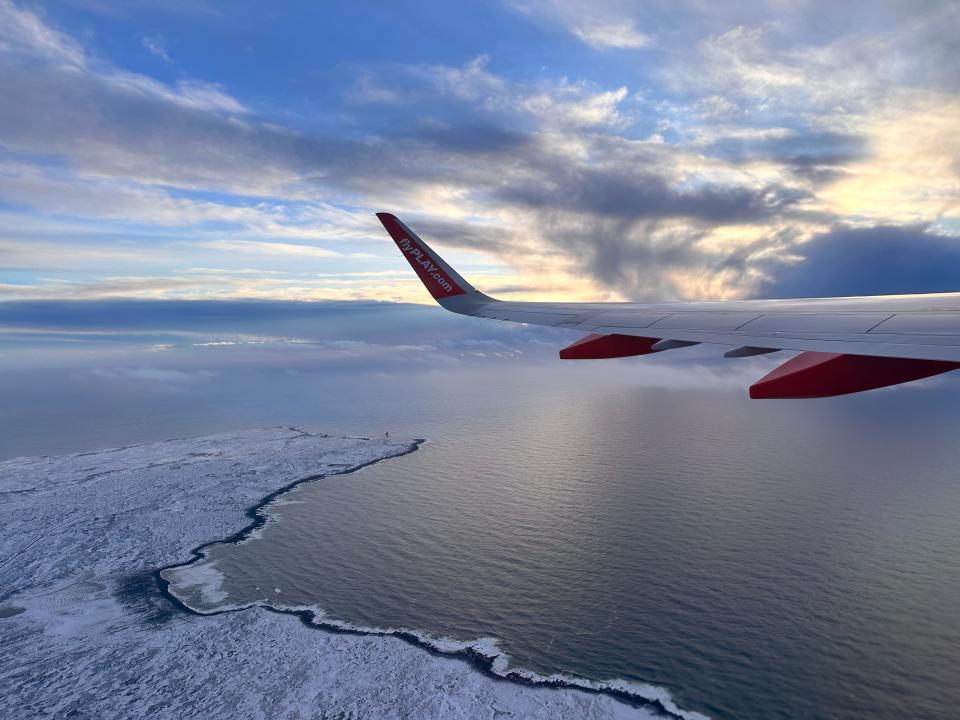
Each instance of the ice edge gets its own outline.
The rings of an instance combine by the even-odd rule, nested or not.
[[[675,704],[669,691],[658,686],[638,683],[621,679],[598,681],[566,674],[543,675],[523,668],[511,668],[507,654],[500,650],[497,638],[483,638],[471,641],[461,641],[434,637],[416,630],[364,627],[325,617],[325,611],[315,606],[284,606],[257,602],[240,605],[227,605],[211,611],[199,611],[189,606],[176,595],[163,575],[164,571],[187,567],[206,558],[205,550],[215,545],[244,542],[256,538],[270,519],[266,509],[277,499],[300,485],[328,477],[350,474],[384,460],[405,456],[418,450],[428,440],[415,437],[407,450],[387,457],[377,458],[342,470],[306,476],[272,491],[243,512],[252,521],[239,531],[222,539],[205,542],[190,550],[191,558],[183,562],[169,564],[157,569],[152,573],[161,595],[182,612],[198,616],[210,616],[259,608],[279,614],[292,615],[311,628],[336,633],[368,636],[395,637],[432,654],[461,659],[486,676],[496,679],[529,686],[571,690],[608,696],[632,706],[657,710],[676,720],[711,720],[699,712],[683,710]]]

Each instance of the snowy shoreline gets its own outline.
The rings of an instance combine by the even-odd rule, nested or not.
[[[131,717],[147,711],[158,717],[229,717],[243,713],[257,717],[540,717],[696,717],[675,708],[666,691],[648,686],[540,676],[510,668],[493,640],[456,644],[409,631],[358,628],[324,620],[321,609],[260,606],[200,615],[169,593],[163,571],[192,566],[210,545],[252,537],[270,519],[265,509],[282,494],[307,481],[356,471],[369,464],[415,451],[421,441],[329,437],[289,428],[272,428],[55,457],[23,458],[0,462],[0,515],[5,531],[0,541],[0,648],[0,714],[21,717]]]

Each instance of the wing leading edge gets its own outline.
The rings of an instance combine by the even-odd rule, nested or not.
[[[752,385],[749,397],[769,399],[825,397],[853,393],[912,381],[960,368],[960,293],[832,298],[675,303],[550,303],[499,301],[475,289],[392,213],[376,213],[379,219],[434,299],[447,310],[466,315],[506,321],[566,328],[586,333],[585,337],[560,351],[561,359],[597,359],[643,355],[701,343],[733,346],[726,357],[743,357],[785,350],[801,352]]]

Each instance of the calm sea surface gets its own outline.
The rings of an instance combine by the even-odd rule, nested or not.
[[[546,673],[562,671],[600,680],[621,678],[668,687],[681,706],[721,718],[951,718],[960,704],[960,446],[956,442],[960,415],[925,391],[816,402],[750,402],[738,392],[676,391],[583,380],[583,375],[524,370],[419,377],[389,391],[358,395],[356,410],[397,434],[424,434],[430,441],[414,454],[351,475],[318,481],[295,492],[259,541],[213,549],[231,603],[264,599],[286,605],[317,604],[333,618],[362,626],[404,628],[461,639],[497,637],[515,665]],[[303,402],[315,403],[316,429],[331,429],[320,398],[307,396]]]

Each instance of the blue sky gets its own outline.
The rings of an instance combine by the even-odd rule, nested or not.
[[[262,299],[427,301],[426,295],[398,257],[371,212],[392,209],[435,245],[479,287],[506,298],[663,299],[870,293],[960,289],[956,264],[960,227],[960,66],[960,4],[953,2],[643,2],[551,0],[488,2],[254,2],[61,0],[42,3],[0,0],[0,299]]]

